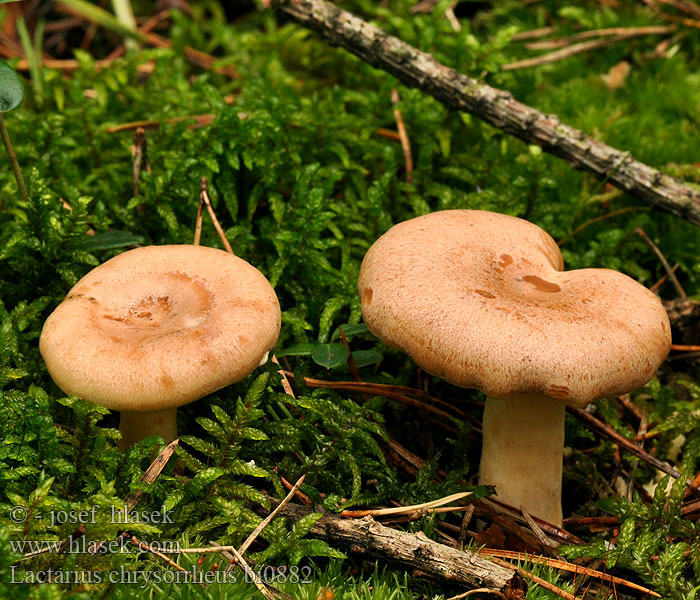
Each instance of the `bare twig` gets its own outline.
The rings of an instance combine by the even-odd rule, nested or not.
[[[432,509],[436,509],[443,506],[448,503],[463,499],[471,495],[471,492],[460,492],[432,501],[416,505],[400,506],[389,508],[361,510],[345,510],[340,513],[342,517],[360,518],[370,516],[374,517],[378,516],[397,515],[402,515],[417,512],[431,512]]]
[[[589,171],[654,206],[666,210],[700,225],[700,192],[657,170],[560,122],[556,116],[544,114],[515,100],[509,92],[497,89],[462,74],[439,63],[429,54],[422,52],[376,27],[324,0],[270,0],[266,3],[282,10],[293,19],[326,37],[331,43],[342,46],[374,66],[386,70],[407,85],[418,87],[453,109],[469,112],[511,135],[540,146],[546,151],[563,158],[577,168]]]
[[[655,597],[661,597],[657,593],[647,588],[621,578],[615,577],[606,573],[585,567],[560,560],[554,559],[539,555],[532,555],[519,552],[504,550],[496,550],[487,548],[479,549],[479,553],[485,556],[510,559],[519,561],[523,560],[540,564],[579,575],[584,575],[596,578],[609,583],[620,585],[648,594]]]
[[[665,274],[653,285],[649,288],[652,293],[656,293],[660,288],[664,284],[668,278],[668,274]],[[679,263],[675,263],[671,270],[674,274],[677,269],[678,269],[680,265]]]
[[[147,142],[145,134],[145,129],[141,127],[137,127],[134,133],[134,142],[132,147],[133,157],[132,177],[133,183],[133,196],[139,196],[140,188],[140,182],[142,163],[145,163],[146,168],[150,173],[150,167],[147,156]]]
[[[410,142],[403,119],[401,111],[397,108],[394,108],[393,112],[397,127],[398,134],[404,155],[406,175],[406,183],[412,183],[413,162]],[[397,90],[392,88],[391,95],[391,101],[394,106],[401,101]]]
[[[238,71],[231,65],[215,65],[218,59],[213,56],[189,46],[185,46],[182,50],[185,57],[189,62],[207,70],[211,70],[228,76],[234,79],[241,77]],[[149,44],[156,47],[172,49],[172,44],[170,40],[151,32],[139,33],[140,37]],[[76,17],[84,21],[94,22],[89,17],[59,2],[55,3],[55,9],[59,11]],[[106,61],[110,63],[113,61]]]
[[[281,375],[281,380],[282,386],[286,394],[294,398],[296,397],[292,387],[287,376],[285,372],[282,368],[276,356],[273,354],[270,360],[279,367],[278,373]]]
[[[142,477],[140,482],[149,483],[153,483],[157,478],[165,467],[172,456],[174,454],[179,443],[179,439],[175,439],[164,447],[152,462]],[[127,512],[133,510],[146,493],[144,490],[137,490],[127,496],[126,501]]]
[[[457,417],[469,419],[470,415],[451,404],[431,395],[420,389],[402,386],[369,382],[341,381],[333,381],[304,377],[303,383],[312,388],[337,389],[384,396],[412,406],[418,406],[422,407],[429,406],[416,401],[412,398],[405,400],[409,396],[414,396],[418,398],[422,398],[451,410]],[[446,411],[425,409],[440,416],[447,415]],[[290,371],[285,371],[288,377],[294,379],[294,373]],[[480,421],[473,419],[474,424],[480,427]]]
[[[567,37],[530,43],[525,45],[525,48],[532,50],[547,50],[560,48],[568,46],[574,42],[598,37],[613,36],[622,36],[626,39],[639,36],[671,33],[678,29],[674,26],[646,26],[642,27],[619,27],[586,31]]]
[[[473,504],[469,504],[465,512],[461,521],[459,534],[458,539],[459,544],[462,545],[465,543],[468,532],[468,528],[474,513],[475,508]]]
[[[567,600],[580,600],[575,596],[548,582],[521,567],[516,566],[498,558],[491,556],[491,560],[497,565],[512,569],[518,573],[523,577],[530,580],[544,588],[554,593],[558,596]]]
[[[531,39],[535,39],[549,35],[555,31],[555,27],[550,26],[542,28],[539,28],[514,34],[511,38],[511,41],[523,41]]]
[[[495,589],[485,588],[477,588],[467,592],[454,596],[447,600],[460,600],[469,596],[476,594],[490,594],[499,596],[501,598],[506,598],[504,594],[500,591]]]
[[[213,209],[207,190],[207,181],[206,177],[202,177],[200,184],[200,205],[204,205],[207,209],[213,224],[222,242],[226,251],[235,256],[235,254]]]
[[[294,495],[307,506],[312,506],[313,503],[309,497],[300,490],[287,481],[284,477],[279,477],[284,487],[290,491],[293,491]]]
[[[164,553],[151,547],[151,545],[142,541],[136,537],[127,533],[123,533],[122,536],[127,539],[128,539],[131,544],[143,551],[151,553],[158,557],[170,566],[183,573],[191,580],[193,576],[191,572],[177,564]],[[206,588],[206,584],[201,581],[197,581],[201,586]]]
[[[201,115],[196,115],[176,117],[170,118],[162,121],[148,120],[144,120],[126,123],[106,128],[104,133],[115,133],[138,128],[153,128],[158,127],[164,123],[175,123],[193,119],[196,122],[188,127],[193,128],[198,128],[209,124],[215,119],[216,115],[212,114],[203,114]]]
[[[684,299],[688,298],[684,290],[680,284],[671,266],[663,254],[653,241],[649,237],[640,227],[636,227],[636,232],[652,250],[656,255],[663,266],[668,276],[680,298]]]
[[[574,229],[568,237],[563,238],[556,243],[560,246],[570,240],[579,233],[589,226],[594,224],[620,215],[632,211],[646,211],[650,210],[649,207],[639,206],[629,206],[603,214],[586,221]]]
[[[628,39],[633,36],[625,35],[619,35],[580,43],[567,46],[558,50],[536,57],[521,60],[506,64],[502,66],[502,71],[508,71],[539,66],[552,63],[557,62],[578,54],[602,47],[608,46]]]
[[[616,432],[610,427],[589,413],[584,410],[567,406],[567,410],[581,421],[588,427],[603,437],[611,441],[648,464],[676,479],[681,477],[680,473],[665,463],[640,448]],[[700,488],[693,485],[691,481],[686,481],[686,484],[694,495],[700,496]]]
[[[690,345],[672,344],[669,348],[674,351],[693,352],[697,352],[700,351],[700,345]]]
[[[543,545],[548,547],[555,548],[559,546],[559,544],[553,541],[546,535],[542,529],[528,512],[521,507],[521,512],[523,517],[536,537]]]
[[[297,481],[287,495],[277,507],[271,512],[265,518],[248,537],[243,543],[237,551],[243,556],[247,550],[257,537],[290,501],[295,495],[305,478],[305,473]]]
[[[248,579],[253,582],[256,587],[267,600],[275,600],[276,595],[269,590],[259,577],[257,573],[251,569],[245,560],[237,550],[234,547],[230,546],[225,550],[218,548],[217,550],[226,558],[232,557],[228,560],[234,560],[244,571]],[[216,546],[216,542],[209,542],[214,546]]]

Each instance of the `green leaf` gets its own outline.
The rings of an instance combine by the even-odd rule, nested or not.
[[[323,515],[322,513],[314,512],[301,517],[293,526],[292,530],[288,536],[292,539],[299,539],[308,534],[316,523]]]
[[[316,344],[309,342],[304,342],[302,343],[295,344],[289,347],[276,352],[276,357],[289,356],[306,356],[311,355],[312,351]]]
[[[269,373],[263,373],[252,383],[245,397],[245,406],[254,407],[259,402],[268,382],[269,377]]]
[[[92,236],[86,236],[74,247],[90,252],[115,249],[127,246],[130,246],[143,243],[145,238],[142,236],[125,231],[109,231]]]
[[[7,112],[15,109],[22,104],[24,97],[24,93],[22,84],[19,78],[13,69],[4,60],[0,60],[0,112]]]
[[[331,344],[317,344],[312,348],[311,356],[315,363],[328,369],[336,367],[346,362],[350,354],[350,352],[347,347],[339,343]]]
[[[361,350],[359,351],[354,351],[352,354],[354,360],[357,367],[360,368],[370,365],[379,363],[382,359],[382,355],[374,350]]]

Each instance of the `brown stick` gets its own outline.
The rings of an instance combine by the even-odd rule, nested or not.
[[[672,33],[676,30],[676,26],[647,26],[645,27],[620,27],[592,30],[586,31],[567,37],[525,44],[525,48],[532,50],[547,50],[565,47],[574,42],[598,37],[609,36],[623,36],[626,38],[647,35]]]
[[[202,177],[200,184],[200,204],[205,206],[209,214],[216,231],[219,236],[226,251],[235,256],[234,252],[213,209],[208,193],[207,186],[207,181],[206,177]],[[198,214],[198,222],[199,220],[199,212]]]
[[[369,517],[358,519],[345,519],[326,514],[311,529],[310,534],[330,541],[335,545],[341,546],[350,552],[368,555],[409,566],[432,579],[472,588],[485,587],[500,590],[508,600],[523,599],[527,586],[523,579],[507,568],[499,566],[475,553],[457,550],[431,540],[423,534],[410,534],[381,525]],[[310,513],[309,509],[296,505],[289,505],[281,512],[295,519]]]
[[[431,56],[390,35],[376,27],[324,0],[266,0],[266,3],[282,10],[294,20],[324,36],[331,44],[340,45],[375,67],[381,68],[400,79],[404,84],[422,89],[452,109],[468,112],[513,136],[541,147],[546,151],[564,159],[576,168],[588,171],[652,205],[700,225],[700,193],[673,178],[634,159],[630,155],[600,142],[578,130],[561,123],[555,115],[547,115],[515,100],[509,92],[497,89],[462,74],[439,63]]]
[[[601,38],[567,46],[543,55],[509,63],[502,66],[502,71],[508,71],[544,65],[560,61],[575,55],[595,49],[630,39],[631,35],[616,35],[618,36]]]
[[[657,246],[641,228],[642,227],[636,227],[636,232],[652,250],[656,255],[666,271],[666,273],[674,286],[679,297],[683,299],[688,298],[684,290],[680,284],[671,266],[663,254]]]
[[[413,162],[412,153],[410,142],[402,115],[401,111],[397,108],[394,108],[393,112],[396,123],[400,141],[404,155],[406,173],[405,178],[407,183],[412,183]],[[394,106],[400,102],[399,92],[395,89],[392,89],[391,94],[391,101]]]

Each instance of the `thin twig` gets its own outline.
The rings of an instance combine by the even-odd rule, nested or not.
[[[200,245],[201,237],[203,222],[203,204],[200,199],[198,203],[195,226],[193,245],[198,246]]]
[[[156,480],[176,450],[179,443],[179,439],[175,439],[164,447],[156,457],[141,478],[141,482],[150,484]],[[140,489],[127,496],[125,500],[127,509],[127,512],[132,511],[146,494],[144,490]]]
[[[655,597],[661,597],[657,593],[647,588],[621,578],[615,577],[603,572],[578,565],[560,560],[546,557],[541,555],[535,555],[512,551],[483,548],[478,552],[485,556],[527,561],[580,575],[596,578],[609,583],[620,585],[648,594]]]
[[[680,0],[645,0],[647,3],[652,4],[656,1],[666,5],[671,6],[684,13],[695,17],[700,18],[700,7],[697,6],[691,3],[684,2]]]
[[[276,596],[268,589],[263,581],[259,577],[257,573],[251,569],[245,560],[233,546],[229,546],[224,550],[221,546],[214,549],[221,553],[226,559],[233,560],[244,570],[247,579],[253,582],[256,587],[267,600],[275,600]],[[216,546],[216,542],[212,541],[210,543],[214,546]]]
[[[206,177],[202,177],[200,184],[200,206],[202,203],[206,207],[215,228],[222,242],[226,251],[235,256],[235,254],[213,209],[207,190],[207,181]]]
[[[451,502],[463,499],[471,494],[471,492],[460,492],[432,501],[416,505],[402,506],[380,509],[356,510],[355,511],[345,510],[339,514],[343,517],[360,518],[368,516],[372,516],[401,515],[421,511],[430,512],[431,509],[435,509]]]
[[[140,188],[141,167],[146,151],[146,144],[145,129],[141,127],[137,127],[134,133],[134,142],[132,147],[133,159],[132,173],[133,189],[133,197],[139,196]]]
[[[138,29],[142,34],[150,33],[156,28],[165,20],[169,18],[170,10],[165,8],[164,10],[160,11],[145,21]],[[106,60],[115,60],[120,57],[123,56],[126,51],[126,47],[123,43],[106,56]]]
[[[281,366],[275,354],[273,354],[270,360],[279,367],[278,373],[281,375],[281,380],[282,386],[286,394],[292,397],[292,398],[296,398],[295,394],[288,378],[284,370]]]
[[[488,588],[477,588],[467,592],[454,596],[447,600],[460,600],[469,596],[480,593],[496,595],[503,599],[506,599],[506,596],[500,590]]]
[[[216,115],[212,114],[203,114],[201,115],[194,115],[169,118],[164,120],[144,120],[126,123],[109,127],[104,130],[105,133],[115,133],[138,128],[155,128],[165,123],[176,123],[188,120],[193,120],[196,122],[188,127],[193,128],[202,127],[209,124],[215,119]]]
[[[233,65],[224,65],[214,66],[219,59],[211,55],[186,45],[182,50],[185,58],[191,63],[204,69],[213,71],[227,76],[233,79],[240,78],[240,75]],[[172,49],[172,41],[151,32],[139,33],[139,36],[146,42],[151,45],[160,48]],[[54,8],[59,11],[76,17],[84,21],[93,22],[89,17],[57,1]],[[107,61],[109,64],[113,61]]]
[[[660,288],[664,284],[668,278],[668,274],[664,274],[656,283],[649,288],[652,293],[656,293]],[[677,269],[678,269],[680,265],[679,263],[675,263],[671,270],[675,273]]]
[[[445,17],[448,21],[455,32],[461,32],[462,28],[461,24],[455,15],[454,8],[458,2],[458,0],[454,0],[451,4],[446,10],[444,14]]]
[[[684,299],[688,298],[684,290],[680,284],[671,266],[663,254],[653,241],[649,237],[640,227],[636,227],[635,231],[653,251],[659,259],[665,269],[668,276],[680,298]]]
[[[348,366],[351,374],[355,382],[361,382],[362,380],[357,366],[351,351],[349,343],[342,328],[343,327],[339,327],[339,336],[343,345],[348,349],[349,353],[347,361]]]
[[[453,411],[457,416],[471,420],[476,425],[480,427],[481,423],[452,404],[435,397],[420,389],[394,385],[369,382],[341,381],[331,381],[304,377],[303,382],[309,387],[316,388],[337,389],[384,396],[412,406],[431,406],[420,403],[416,404],[412,397],[405,401],[406,396],[413,396],[431,401]],[[425,409],[444,417],[447,413],[438,409]],[[288,377],[295,378],[294,373],[290,371],[285,371]]]
[[[650,210],[649,207],[639,206],[630,206],[609,212],[586,221],[582,224],[575,228],[569,236],[561,239],[556,243],[560,246],[570,240],[579,233],[592,224],[609,219],[631,211],[646,211]]]
[[[535,535],[538,540],[546,547],[557,548],[559,544],[553,541],[546,535],[542,529],[528,512],[521,507],[521,512],[523,517],[532,531]]]
[[[299,489],[305,478],[305,474],[303,474],[297,481],[287,495],[282,501],[256,528],[243,543],[237,551],[243,556],[247,550],[257,537],[264,529],[291,500],[295,495],[297,490]]]
[[[672,344],[670,347],[671,350],[676,351],[695,352],[700,351],[700,345],[690,345]]]
[[[185,574],[188,578],[192,579],[193,577],[192,573],[176,563],[161,551],[153,549],[149,544],[142,541],[136,537],[127,533],[123,533],[122,536],[130,541],[131,544],[146,552],[149,552],[157,556],[169,565],[179,571]],[[207,587],[205,583],[201,581],[197,581],[201,586],[205,588]]]
[[[397,129],[401,145],[404,155],[406,175],[406,183],[412,183],[413,162],[410,142],[403,119],[401,111],[395,107],[393,111],[394,117],[397,125]],[[391,92],[391,101],[394,106],[401,101],[397,90],[394,88]]]
[[[542,28],[539,28],[514,34],[511,38],[511,41],[523,41],[531,39],[535,39],[549,35],[555,31],[555,27],[550,26]]]
[[[521,60],[506,64],[500,68],[504,71],[508,71],[544,65],[560,61],[575,55],[595,49],[608,46],[628,39],[635,36],[625,35],[618,35],[616,36],[594,40],[571,45],[561,49],[536,57]]]
[[[556,39],[530,43],[525,45],[525,48],[532,50],[547,50],[560,48],[568,46],[574,42],[598,37],[613,36],[622,36],[629,38],[639,36],[671,33],[678,29],[674,26],[644,26],[640,27],[620,27],[592,30],[586,31],[570,36]]]
[[[577,597],[546,581],[523,568],[513,565],[504,560],[491,556],[491,560],[496,564],[503,567],[508,568],[517,572],[523,577],[530,580],[544,588],[567,600],[579,600]]]
[[[291,483],[290,483],[283,477],[279,477],[284,487],[289,490],[294,490],[294,494],[299,500],[307,506],[312,506],[313,504],[312,500],[305,494],[297,488],[295,491]]]
[[[680,473],[668,465],[637,446],[616,432],[612,428],[584,410],[567,406],[567,410],[581,421],[590,429],[594,431],[603,437],[611,441],[648,464],[676,479],[681,477]],[[693,494],[700,496],[700,488],[693,485],[691,481],[686,481],[686,483]]]
[[[473,504],[467,505],[467,510],[465,511],[460,525],[460,529],[458,537],[458,541],[460,546],[464,544],[466,540],[468,533],[468,528],[474,513],[475,507]]]

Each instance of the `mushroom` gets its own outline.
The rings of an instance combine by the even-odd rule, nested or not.
[[[371,332],[388,344],[409,354],[419,367],[460,387],[480,389],[487,395],[483,421],[483,443],[479,482],[495,486],[499,499],[558,526],[562,522],[561,491],[565,406],[583,407],[594,400],[626,393],[647,383],[670,350],[670,325],[664,308],[654,294],[628,276],[606,269],[563,270],[563,258],[554,240],[540,228],[524,220],[487,211],[451,210],[432,213],[396,225],[375,242],[363,260],[358,284],[364,319]]]
[[[92,270],[75,285],[45,323],[40,338],[40,350],[51,376],[62,390],[121,412],[122,450],[149,435],[160,435],[167,443],[177,437],[176,408],[240,380],[256,368],[276,342],[281,322],[280,308],[274,290],[264,276],[246,261],[220,250],[192,245],[144,246],[122,253]]]

